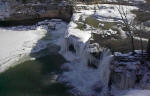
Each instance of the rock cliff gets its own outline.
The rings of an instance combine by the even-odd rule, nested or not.
[[[45,1],[38,0],[4,0],[0,0],[1,4],[0,2],[0,23],[1,21],[0,25],[3,26],[15,25],[22,24],[24,25],[29,24],[33,24],[38,21],[40,20],[47,19],[56,18],[63,19],[65,21],[70,21],[70,20],[72,16],[72,7],[68,5],[65,1],[59,0],[43,0]]]

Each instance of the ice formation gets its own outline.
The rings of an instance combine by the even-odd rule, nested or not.
[[[68,86],[72,86],[74,88],[70,91],[74,94],[88,96],[96,95],[97,96],[107,96],[108,94],[108,85],[110,74],[110,62],[112,61],[113,57],[111,54],[110,50],[101,48],[96,44],[90,44],[89,41],[91,37],[91,32],[87,30],[88,31],[84,31],[77,29],[76,28],[76,24],[73,23],[75,22],[71,22],[68,26],[68,28],[65,34],[65,38],[62,41],[61,45],[61,49],[60,53],[70,62],[63,65],[62,68],[64,71],[62,75],[59,79],[60,82],[65,82]],[[99,54],[99,56],[97,58],[92,55],[95,52]],[[88,66],[88,64],[90,64],[95,67],[91,68],[93,67]]]
[[[10,8],[11,10],[9,3],[7,2],[3,2],[0,0],[0,19],[2,19],[6,17],[9,17],[10,13],[11,13]]]
[[[143,57],[141,59],[141,51],[137,51],[139,50],[135,51],[137,53],[133,55],[132,54],[132,53],[123,54],[119,53],[115,53],[115,60],[113,64],[114,64],[113,67],[112,71],[113,70],[114,71],[112,77],[113,75],[112,80],[114,81],[113,85],[120,89],[138,88],[136,87],[143,89],[148,89],[149,91],[149,66],[150,62],[148,58],[146,57],[148,57],[146,52],[143,53]],[[145,60],[144,61],[144,62],[141,61]]]
[[[47,20],[39,22],[35,25],[31,26],[20,26],[4,28],[2,26],[0,29],[1,30],[0,35],[0,45],[1,43],[0,52],[0,72],[2,72],[9,68],[27,59],[27,60],[30,59],[30,54],[36,53],[46,48],[51,45],[52,47],[54,43],[55,44],[58,45],[58,42],[59,44],[61,38],[63,38],[67,25],[67,23],[57,19],[53,19],[51,20]],[[55,26],[55,29],[52,29],[54,28]],[[51,28],[52,26],[53,28]],[[23,57],[23,60],[22,59]]]
[[[28,31],[26,30],[18,31],[12,28],[8,29],[2,28],[0,28],[1,32],[0,33],[1,34],[0,37],[0,45],[1,43],[0,52],[1,50],[0,59],[0,72],[4,71],[5,70],[10,66],[13,66],[13,63],[19,60],[19,58],[26,56],[28,54],[33,51],[37,51],[38,49],[42,49],[44,47],[44,43],[43,43],[39,45],[38,46],[37,50],[32,50],[33,47],[37,44],[38,40],[45,36],[46,32],[46,31],[39,28],[40,29],[34,30],[28,30]]]
[[[108,86],[110,71],[110,63],[112,59],[113,56],[111,55],[109,50],[105,49],[104,49],[100,57],[102,59],[98,60],[99,63],[97,69],[94,69],[88,66],[88,56],[91,59],[88,53],[89,52],[85,52],[86,50],[83,51],[81,56],[80,57],[80,58],[74,60],[69,63],[64,64],[62,67],[63,71],[64,69],[65,71],[59,79],[62,82],[67,82],[65,83],[69,86],[71,86],[74,88],[70,91],[74,94],[88,96],[96,95],[97,96],[107,96],[108,92]]]

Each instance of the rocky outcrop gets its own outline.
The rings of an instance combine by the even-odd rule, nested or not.
[[[117,53],[115,57],[115,59],[112,66],[113,66],[112,69],[112,76],[111,74],[113,85],[114,85],[118,88],[121,89],[125,89],[138,87],[144,89],[148,89],[149,91],[150,87],[149,88],[150,84],[150,58],[149,58],[147,53],[145,52],[144,51],[142,55],[141,52],[142,51],[136,51],[136,54],[132,55],[132,52],[127,54],[119,54]]]
[[[2,26],[22,24],[33,24],[40,20],[47,19],[56,18],[63,19],[65,21],[70,21],[70,20],[72,16],[72,7],[66,4],[68,3],[64,2],[52,2],[52,0],[46,0],[42,2],[30,2],[24,3],[13,0],[11,1],[8,0],[6,3],[6,1],[1,3],[0,14],[0,25]],[[39,1],[41,0],[36,0]],[[30,0],[32,1],[34,0]]]

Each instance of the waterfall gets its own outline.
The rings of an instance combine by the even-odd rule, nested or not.
[[[136,74],[137,73],[133,72],[128,73],[130,72],[126,72],[124,73],[114,73],[113,75],[113,79],[114,83],[112,84],[116,85],[114,86],[120,89],[125,89],[134,88],[136,83]]]
[[[73,28],[77,26],[72,21],[68,26],[68,28],[63,39],[61,41],[61,49],[60,53],[70,62],[67,63],[62,65],[62,70],[64,70],[64,71],[58,80],[59,81],[68,85],[72,87],[72,89],[73,90],[69,91],[76,95],[87,96],[107,96],[108,92],[108,85],[110,74],[110,64],[113,58],[113,57],[111,54],[110,50],[101,48],[99,45],[100,44],[90,44],[90,41],[91,33],[85,32],[83,32],[77,29],[75,29]],[[89,62],[91,65],[93,66],[89,66]],[[98,54],[100,55],[97,56],[97,53]],[[96,52],[96,56],[95,55]]]
[[[102,86],[104,86],[103,90],[100,95],[101,96],[107,96],[108,92],[108,85],[110,77],[110,71],[111,73],[110,69],[110,65],[113,58],[113,55],[112,57],[111,53],[109,49],[104,49],[104,50],[101,55],[100,58],[99,66],[100,74],[100,82],[101,80],[102,84],[105,84]]]
[[[11,13],[12,9],[11,10],[10,3],[8,2],[4,2],[0,1],[0,19],[4,19],[4,17],[9,17]]]
[[[106,49],[103,49],[100,59],[97,59],[92,56],[89,51],[88,44],[85,44],[81,42],[79,42],[77,38],[72,36],[68,36],[68,38],[65,38],[62,44],[62,50],[60,51],[64,53],[62,54],[66,54],[69,56],[66,56],[65,55],[66,59],[73,57],[67,53],[71,51],[68,49],[69,45],[73,45],[73,46],[76,51],[77,52],[73,53],[71,52],[74,56],[76,58],[72,58],[70,62],[63,65],[62,68],[62,69],[66,70],[67,68],[67,71],[63,72],[62,76],[59,79],[60,82],[67,82],[67,85],[71,86],[74,88],[70,91],[74,94],[76,94],[86,96],[92,95],[99,96],[107,96],[108,92],[108,85],[110,74],[110,64],[113,58],[113,57],[111,54],[110,50]],[[98,68],[96,69],[90,68],[88,65],[89,60],[91,62],[99,62],[98,64]]]

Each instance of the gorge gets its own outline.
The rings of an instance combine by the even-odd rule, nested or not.
[[[87,5],[80,2],[73,8],[66,1],[60,0],[61,1],[47,0],[43,1],[39,0],[33,0],[22,3],[22,1],[14,0],[1,0],[0,14],[0,43],[2,44],[0,58],[0,80],[0,95],[5,96],[70,96],[149,96],[150,92],[150,63],[148,54],[146,50],[147,43],[149,36],[149,26],[144,25],[146,31],[142,38],[143,42],[143,51],[141,51],[140,42],[141,38],[139,37],[139,33],[135,33],[134,38],[137,45],[134,55],[132,53],[129,47],[130,43],[125,40],[129,39],[124,27],[121,16],[117,10],[118,6],[115,2],[111,2],[99,4],[91,4]],[[129,2],[133,5],[121,5],[122,8],[126,9],[128,14],[126,20],[132,21],[139,16],[131,11],[138,11],[139,7],[136,5],[138,1],[133,2]],[[141,1],[144,5],[145,1],[141,0]],[[141,63],[143,59],[144,63]]]

